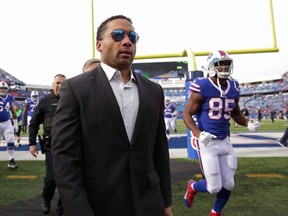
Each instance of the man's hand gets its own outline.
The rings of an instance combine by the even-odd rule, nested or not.
[[[37,158],[38,154],[37,146],[35,145],[31,145],[30,147],[29,145],[29,150],[32,155],[33,156]]]
[[[256,120],[250,120],[247,125],[248,130],[251,132],[257,132],[260,126],[260,123]]]
[[[203,131],[200,133],[199,140],[199,141],[203,143],[205,145],[209,143],[213,138],[217,138],[218,137],[208,132]]]
[[[172,209],[171,207],[166,207],[165,210],[165,216],[173,216]]]

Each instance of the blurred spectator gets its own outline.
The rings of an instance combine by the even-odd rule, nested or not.
[[[274,123],[276,115],[276,111],[275,110],[271,110],[270,115],[270,117],[272,121],[272,123]]]
[[[262,117],[262,110],[260,109],[258,109],[257,118],[259,122],[261,121]]]

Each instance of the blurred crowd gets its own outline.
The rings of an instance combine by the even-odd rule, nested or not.
[[[288,80],[284,80],[280,81],[270,82],[268,83],[242,84],[240,89],[241,95],[240,99],[239,104],[241,108],[247,108],[249,112],[250,118],[257,119],[271,119],[271,117],[275,119],[288,119]],[[165,97],[175,104],[177,108],[178,118],[181,118],[181,115],[183,112],[186,101],[186,94],[185,89],[166,89],[164,91]]]
[[[241,95],[239,103],[241,109],[245,107],[248,109],[250,117],[254,119],[259,118],[259,114],[261,119],[271,119],[271,114],[275,113],[275,119],[288,119],[288,80],[284,79],[280,81],[275,81],[264,83],[242,84],[240,89]],[[169,89],[165,88],[164,90],[165,98],[168,98],[177,108],[177,117],[182,119],[182,115],[186,102],[186,92],[184,88],[173,89]],[[10,89],[9,92],[16,99],[20,106],[20,108],[23,108],[24,100],[30,96],[31,92],[32,91],[15,88],[16,89]],[[39,91],[39,97],[42,98],[50,92],[47,90],[36,89]]]

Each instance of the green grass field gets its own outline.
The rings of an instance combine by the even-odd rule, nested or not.
[[[263,131],[285,131],[286,127],[288,127],[288,123],[287,120],[276,120],[273,124],[270,119],[265,119],[260,122],[260,132]],[[186,133],[186,127],[183,121],[184,120],[178,119],[176,125],[178,132],[179,133]],[[234,126],[231,120],[231,124],[230,128],[231,132],[248,132],[248,129],[245,127],[239,125],[238,127],[234,127]],[[42,124],[40,127],[39,134],[42,134],[43,132]],[[26,133],[22,133],[21,136],[28,136],[28,134]],[[172,134],[175,132],[171,131]]]
[[[279,131],[284,133],[285,130],[288,126],[288,122],[285,120],[276,120],[273,124],[270,119],[265,119],[260,122],[260,128],[259,132],[270,131]],[[186,127],[183,121],[184,120],[177,120],[176,126],[178,131],[178,133],[186,133]],[[231,121],[231,124],[230,128],[231,132],[248,132],[248,129],[245,127],[239,125],[238,127],[234,127],[233,123]],[[173,133],[173,131],[170,132]]]
[[[287,166],[288,162],[288,158],[238,158],[238,169],[235,176],[236,186],[232,193],[229,201],[223,211],[223,215],[232,216],[246,216],[265,215],[282,216],[287,215],[288,210],[288,206],[287,202],[288,198],[288,171]],[[183,201],[184,189],[187,179],[173,184],[173,205],[174,215],[179,216],[190,215],[197,216],[208,215],[214,202],[215,196],[208,194],[199,193],[197,194],[192,208],[186,208]],[[195,162],[190,161],[192,167]],[[197,179],[197,178],[192,176],[192,178]]]
[[[280,216],[287,215],[288,209],[287,200],[288,202],[288,171],[287,166],[288,162],[288,158],[238,158],[238,170],[235,177],[236,182],[236,186],[227,205],[223,211],[224,215],[243,216],[267,215]],[[0,161],[0,207],[11,204],[19,200],[25,200],[40,195],[43,184],[44,169],[45,165],[44,161],[19,161],[20,167],[14,170],[8,169],[6,161]],[[209,215],[215,196],[208,194],[204,194],[198,193],[195,199],[193,208],[187,208],[184,204],[183,198],[185,191],[187,178],[172,184],[173,200],[173,208],[174,216],[194,215],[196,216]],[[198,166],[198,161],[185,159],[170,159],[173,160],[181,160],[191,164],[191,166]],[[190,177],[198,180],[194,175]]]
[[[288,171],[287,167],[288,163],[288,158],[282,158],[277,157],[273,158],[238,158],[238,169],[235,176],[236,186],[232,194],[230,199],[223,212],[224,215],[240,216],[265,215],[282,216],[287,215],[288,209]],[[7,168],[7,161],[0,161],[0,207],[11,204],[20,200],[24,200],[35,197],[42,193],[43,179],[45,172],[45,165],[44,161],[16,161],[19,165],[18,169],[12,170]],[[192,208],[187,208],[184,204],[183,198],[185,191],[187,179],[183,179],[172,184],[173,196],[173,208],[174,216],[194,215],[196,216],[209,215],[215,196],[208,194],[202,194],[198,193]],[[284,131],[288,125],[286,120],[277,120],[272,125],[271,120],[262,120],[260,131]],[[177,125],[178,133],[186,133],[186,128],[182,120],[178,120]],[[248,132],[247,128],[240,126],[236,128],[231,125],[231,132]],[[173,160],[181,160],[191,164],[191,166],[198,166],[198,160],[178,159],[170,159]],[[197,180],[197,177],[192,176],[190,177]]]

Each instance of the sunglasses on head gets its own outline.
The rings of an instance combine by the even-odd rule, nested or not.
[[[123,40],[125,37],[127,33],[127,35],[130,41],[134,44],[136,44],[137,43],[139,39],[139,35],[135,32],[133,31],[127,32],[123,30],[115,29],[117,30],[113,30],[110,34],[112,38],[115,42],[119,42]]]

